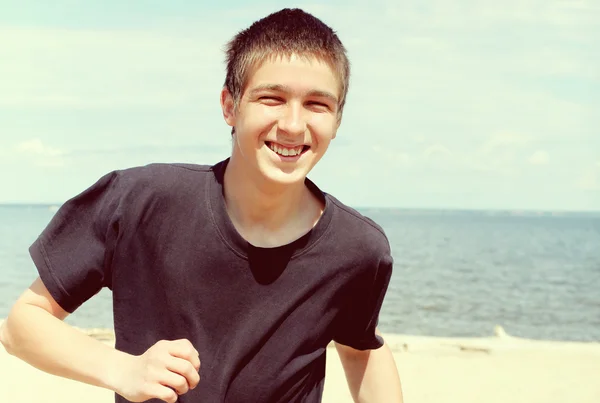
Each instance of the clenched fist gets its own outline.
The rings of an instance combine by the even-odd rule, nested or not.
[[[188,339],[170,341],[161,340],[148,349],[145,353],[139,356],[127,356],[120,371],[120,378],[115,387],[115,392],[132,402],[143,402],[154,397],[169,403],[175,403],[179,395],[184,394],[198,385],[200,379],[199,375],[200,363],[199,354]]]

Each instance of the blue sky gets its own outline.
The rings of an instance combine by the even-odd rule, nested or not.
[[[233,35],[257,19],[286,6],[302,7],[333,26],[348,49],[353,71],[343,124],[327,155],[309,176],[324,190],[353,206],[429,208],[566,210],[600,210],[600,30],[600,4],[592,0],[420,1],[331,2],[326,5],[307,2],[231,2],[210,6],[198,1],[53,1],[52,5],[23,0],[2,5],[0,24],[0,202],[60,203],[80,192],[110,170],[156,162],[214,163],[228,156],[231,139],[219,108],[219,93],[224,77],[224,45]]]

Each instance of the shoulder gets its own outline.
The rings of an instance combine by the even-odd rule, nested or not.
[[[365,284],[373,284],[374,287],[384,289],[392,276],[394,263],[388,238],[383,228],[377,223],[357,210],[346,205],[331,195],[326,194],[327,201],[333,210],[333,214],[329,236],[331,249],[338,252],[337,258],[351,267],[348,273],[354,273],[358,290],[364,289]]]
[[[210,178],[215,178],[211,174],[214,167],[209,165],[184,164],[180,163],[153,163],[148,165],[131,167],[115,170],[106,174],[84,192],[83,197],[76,198],[78,203],[100,199],[104,200],[104,204],[110,205],[116,211],[130,214],[136,211],[165,210],[165,208],[174,208],[196,203],[201,200]]]
[[[146,165],[127,168],[118,170],[111,172],[119,192],[124,196],[131,195],[138,197],[145,195],[172,195],[175,190],[177,194],[193,189],[196,191],[205,184],[212,170],[212,166],[208,165],[185,164],[181,163],[154,163]]]
[[[191,177],[201,180],[207,174],[211,172],[212,168],[210,165],[203,165],[176,163],[154,163],[146,165],[133,167],[119,170],[113,172],[124,185],[134,185],[138,184],[158,186],[163,185],[172,185],[187,180]]]
[[[335,234],[337,239],[343,242],[347,242],[360,251],[370,251],[379,257],[386,255],[391,255],[390,246],[388,238],[384,230],[380,225],[370,218],[364,215],[357,210],[346,205],[330,194],[326,194],[326,199],[334,211],[332,222],[332,230]]]

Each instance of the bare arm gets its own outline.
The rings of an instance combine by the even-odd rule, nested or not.
[[[186,345],[182,341],[158,343],[141,356],[134,356],[121,352],[106,344],[92,338],[62,321],[69,315],[56,302],[39,278],[22,295],[14,305],[8,317],[0,329],[0,340],[8,352],[44,372],[112,390],[133,401],[142,401],[154,397],[170,402],[175,402],[177,398],[174,389],[179,394],[187,393],[188,387],[195,387],[197,383],[199,363],[197,353],[190,343],[186,352]],[[152,366],[154,371],[161,363],[163,367],[163,379],[153,383],[148,381],[146,374]],[[164,370],[167,366],[180,369],[179,373]]]
[[[391,350],[387,344],[376,350],[369,350],[361,351],[336,343],[336,348],[340,357],[344,370],[350,391],[355,402],[360,403],[403,403],[403,398],[398,371]]]

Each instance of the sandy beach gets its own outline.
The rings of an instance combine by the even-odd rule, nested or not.
[[[402,381],[405,403],[481,403],[599,403],[600,397],[600,343],[555,342],[520,339],[505,335],[500,331],[498,336],[486,338],[445,338],[384,334],[385,339],[393,350]],[[7,354],[4,349],[0,347],[0,365],[2,376],[0,382],[0,402],[23,403],[41,402],[50,403],[108,403],[114,401],[112,392],[46,374]],[[327,375],[323,403],[341,403],[352,402],[337,353],[333,347],[328,350]],[[83,330],[87,333],[109,344],[113,343],[111,331]]]

